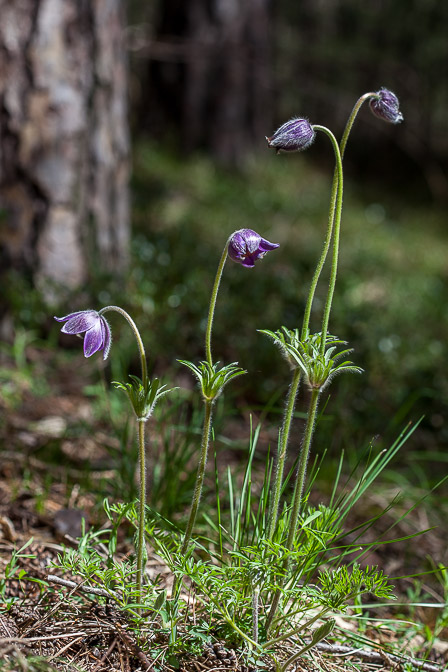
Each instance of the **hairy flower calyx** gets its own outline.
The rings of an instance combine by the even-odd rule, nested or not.
[[[226,384],[236,377],[244,374],[247,372],[240,368],[236,362],[220,367],[220,363],[211,364],[205,360],[196,365],[190,361],[182,360],[177,360],[182,364],[188,367],[199,381],[203,397],[205,401],[215,401],[221,393]]]
[[[116,388],[124,391],[127,395],[131,405],[137,418],[142,421],[146,420],[151,416],[158,401],[167,394],[177,388],[167,389],[167,385],[161,385],[159,379],[155,378],[151,381],[148,380],[145,386],[139,377],[130,374],[131,382],[123,383],[116,381],[112,383]]]
[[[291,330],[284,327],[275,332],[264,330],[259,330],[268,336],[279,346],[282,353],[292,368],[300,368],[305,376],[308,386],[312,389],[321,390],[330,383],[331,379],[336,375],[343,372],[361,373],[362,369],[356,366],[349,360],[339,361],[353,350],[348,348],[336,353],[338,347],[347,343],[327,333],[325,341],[325,347],[322,352],[322,333],[312,334],[308,333],[302,339],[298,329]]]

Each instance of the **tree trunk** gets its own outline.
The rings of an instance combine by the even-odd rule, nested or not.
[[[127,68],[123,36],[124,17],[122,0],[0,0],[0,49],[1,53],[0,86],[1,121],[0,186],[1,209],[0,230],[0,274],[11,267],[30,274],[46,298],[52,299],[61,289],[74,290],[89,280],[89,269],[118,272],[126,268],[129,236],[129,200],[128,196],[129,140],[127,121]]]

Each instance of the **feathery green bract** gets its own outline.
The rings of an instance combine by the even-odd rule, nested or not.
[[[225,385],[231,380],[236,377],[244,374],[247,372],[240,368],[236,362],[220,367],[220,362],[212,364],[206,361],[201,361],[198,365],[186,360],[177,360],[182,364],[189,368],[197,378],[199,382],[203,396],[206,401],[214,401],[221,393]]]
[[[274,332],[267,330],[260,330],[260,332],[270,337],[280,348],[282,353],[292,368],[300,368],[304,374],[310,388],[321,389],[327,385],[334,376],[342,372],[361,373],[362,368],[355,366],[350,360],[338,361],[353,351],[349,348],[338,352],[336,347],[348,343],[330,334],[326,335],[324,353],[322,354],[322,333],[310,334],[309,331],[303,339],[298,329],[290,330],[285,327]]]
[[[146,419],[150,417],[158,401],[164,396],[176,388],[167,389],[167,385],[161,385],[159,378],[154,378],[152,381],[148,380],[145,387],[141,379],[135,375],[130,375],[131,382],[124,383],[113,381],[113,385],[118,389],[123,390],[127,395],[137,418]]]

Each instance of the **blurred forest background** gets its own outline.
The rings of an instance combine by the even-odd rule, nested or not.
[[[194,386],[175,360],[202,358],[205,322],[212,281],[226,238],[236,229],[249,227],[282,246],[250,271],[228,262],[218,300],[214,334],[215,359],[238,362],[250,373],[228,389],[216,430],[244,442],[249,409],[275,428],[282,416],[282,399],[291,375],[279,354],[257,330],[299,326],[311,277],[323,242],[335,157],[324,135],[304,154],[277,156],[267,149],[265,138],[292,115],[304,116],[341,136],[347,118],[359,95],[386,86],[398,95],[405,122],[395,127],[374,118],[365,105],[354,127],[345,158],[346,185],[340,271],[330,329],[354,348],[353,360],[366,370],[362,376],[336,379],[321,418],[315,444],[337,458],[342,448],[354,455],[374,437],[379,445],[396,437],[405,424],[425,416],[402,461],[410,483],[426,486],[436,481],[447,458],[448,340],[448,4],[434,0],[187,0],[141,1],[1,0],[1,94],[0,255],[3,408],[19,409],[25,395],[48,395],[47,370],[60,365],[57,342],[68,348],[66,378],[76,378],[82,355],[76,339],[62,339],[52,316],[114,303],[127,309],[141,328],[156,374],[185,388]],[[138,366],[132,336],[114,322],[110,378],[120,378],[120,367]],[[27,385],[13,378],[8,360],[21,369]],[[317,312],[326,288],[323,280],[318,293]],[[264,443],[276,444],[275,430]]]

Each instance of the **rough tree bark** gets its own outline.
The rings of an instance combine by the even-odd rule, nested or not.
[[[126,268],[129,231],[128,175],[129,139],[127,121],[127,70],[123,36],[124,16],[122,0],[0,0],[0,147],[0,190],[1,208],[0,229],[0,274],[11,267],[29,273],[47,297],[62,287],[73,291],[89,279],[89,268],[115,272]]]

